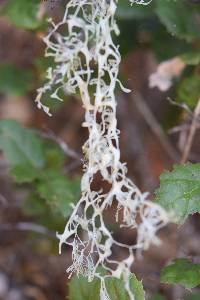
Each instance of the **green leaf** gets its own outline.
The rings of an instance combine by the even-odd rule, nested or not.
[[[41,26],[41,22],[38,17],[38,13],[40,2],[41,4],[40,0],[29,1],[25,0],[19,0],[15,1],[13,0],[9,0],[8,4],[5,5],[1,11],[1,15],[2,14],[9,17],[11,21],[15,26],[26,29],[32,30],[36,29]]]
[[[40,196],[41,197],[46,200],[51,207],[53,209],[57,212],[61,213],[64,217],[68,217],[70,215],[71,211],[70,203],[78,202],[77,201],[80,196],[80,179],[78,178],[71,180],[64,176],[60,175],[60,173],[55,171],[46,171],[43,177],[41,177],[39,182],[37,185],[37,190]]]
[[[200,51],[189,51],[191,52],[187,52],[181,55],[180,58],[186,63],[184,64],[196,66],[197,65],[200,63]]]
[[[57,172],[60,172],[66,158],[64,153],[57,144],[51,141],[45,140],[40,139],[36,133],[32,129],[23,128],[20,124],[13,120],[4,120],[0,122],[0,149],[3,150],[10,164],[11,170],[11,174],[14,178],[17,183],[30,183],[37,179],[43,179],[45,171],[49,175],[49,171],[53,170]]]
[[[37,222],[54,231],[62,231],[64,226],[65,226],[66,219],[62,217],[62,215],[54,210],[49,209],[49,205],[47,204],[46,200],[41,198],[35,190],[32,191],[24,200],[22,203],[22,209],[24,213],[26,216],[33,217],[37,218]]]
[[[161,295],[157,293],[153,295],[152,295],[149,300],[165,300],[166,298]]]
[[[71,281],[69,287],[69,300],[100,300],[99,294],[100,292],[100,280],[96,279],[89,283],[86,278],[80,277],[74,277]],[[123,280],[116,279],[112,278],[113,279],[109,278],[110,279],[106,279],[106,284],[107,290],[109,295],[112,300],[128,300],[130,299],[124,287],[124,285]],[[144,292],[143,287],[141,282],[137,280],[136,275],[132,274],[130,279],[130,283],[131,289],[135,297],[135,300],[144,300]]]
[[[0,92],[1,92],[13,95],[22,95],[28,92],[32,87],[33,79],[33,75],[30,70],[24,70],[10,64],[1,64],[0,67]]]
[[[200,75],[194,75],[182,80],[182,81],[178,87],[177,92],[177,101],[180,102],[186,103],[188,106],[192,108],[192,109],[196,107],[197,103],[200,98]]]
[[[108,279],[106,280],[106,284],[108,291],[108,292],[111,297],[111,299],[116,300],[120,299],[121,300],[129,300],[129,297],[127,293],[124,288],[124,284],[122,280],[111,278],[113,279]],[[142,282],[138,280],[134,274],[132,274],[130,278],[130,286],[135,298],[135,300],[144,300],[145,298]]]
[[[125,0],[120,0],[118,4],[116,15],[118,19],[130,20],[132,19],[136,20],[140,20],[152,16],[153,12],[152,6],[153,8],[153,3],[150,4],[152,5],[144,6],[140,6],[136,5],[131,7],[129,1]]]
[[[200,211],[200,163],[194,164],[189,163],[185,165],[174,166],[174,170],[171,172],[166,172],[160,175],[160,186],[156,193],[156,202],[163,206],[167,210],[173,213],[175,217],[175,223],[182,224],[189,215]]]
[[[28,163],[24,164],[22,164],[15,166],[11,168],[11,174],[14,178],[16,183],[22,184],[23,183],[30,183],[39,177],[40,177],[40,170],[32,166]]]
[[[50,170],[48,169],[57,170],[55,169],[61,170],[63,166],[66,159],[66,155],[58,145],[53,142],[45,141],[44,145],[45,153],[45,165],[46,169]]]
[[[11,167],[15,167],[19,165],[26,165],[32,167],[38,168],[42,168],[44,164],[44,157],[42,149],[42,145],[40,140],[37,136],[32,130],[24,128],[17,122],[13,120],[0,120],[0,149],[3,151],[11,166]]]
[[[70,282],[69,287],[69,300],[99,300],[100,284],[100,280],[96,279],[89,283],[86,278],[74,276]]]
[[[34,189],[34,191],[32,192],[25,198],[23,203],[22,204],[22,209],[25,214],[32,217],[34,216],[38,218],[39,218],[40,215],[42,215],[46,217],[49,213],[50,211],[47,205],[45,200],[40,198]]]
[[[164,268],[161,273],[161,283],[174,284],[180,284],[189,289],[193,288],[199,285],[200,283],[200,264],[195,264],[184,258],[179,258],[174,261],[174,263]]]
[[[44,82],[46,81],[47,69],[51,67],[54,68],[56,67],[56,65],[53,58],[52,57],[48,57],[42,56],[41,57],[37,57],[34,62],[35,66],[37,69],[37,73],[39,76],[39,78],[40,82]]]
[[[157,5],[155,10],[161,22],[165,25],[167,29],[171,34],[188,41],[191,41],[196,38],[200,39],[200,24],[199,17],[200,9],[193,5],[181,0],[173,1],[175,0],[164,0],[166,1],[157,0],[155,5]]]

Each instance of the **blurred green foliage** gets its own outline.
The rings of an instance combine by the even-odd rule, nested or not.
[[[146,6],[138,6],[130,7],[130,3],[128,1],[124,0],[119,0],[119,2],[116,14],[119,21],[120,20],[142,20],[152,16],[154,7],[153,1],[150,5]]]
[[[189,289],[193,288],[199,285],[200,283],[200,264],[195,264],[184,258],[177,258],[171,265],[167,266],[162,270],[161,275],[161,283],[172,284],[180,284]]]
[[[188,216],[195,213],[200,212],[200,204],[199,200],[200,188],[200,163],[193,164],[189,163],[184,165],[175,165],[172,172],[165,172],[161,174],[160,179],[160,186],[156,193],[156,201],[168,211],[173,213],[174,222],[179,224],[183,224]]]
[[[117,21],[122,35],[115,37],[120,47],[123,59],[130,53],[138,49],[144,49],[153,52],[159,62],[178,56],[186,63],[186,69],[174,84],[173,88],[169,92],[170,97],[178,102],[183,102],[193,109],[200,98],[200,4],[193,4],[189,1],[183,0],[153,0],[150,5],[146,6],[129,5],[128,0],[119,0],[119,5],[117,11]],[[25,186],[29,193],[23,204],[23,210],[26,215],[36,218],[39,223],[54,229],[63,228],[65,218],[71,214],[70,202],[75,203],[80,195],[80,181],[78,177],[72,179],[66,176],[64,168],[67,159],[61,149],[54,142],[41,138],[36,131],[22,127],[18,122],[3,119],[0,123],[0,148],[4,153],[10,165],[10,173],[16,184]],[[178,217],[177,223],[183,223],[188,215],[200,211],[199,202],[199,194],[200,190],[199,179],[200,168],[198,164],[192,165],[176,166],[173,171],[161,175],[161,184],[156,196],[159,203],[169,210],[173,209]],[[41,86],[44,80],[47,67],[55,65],[52,60],[44,59],[42,52],[28,69],[19,68],[12,64],[0,64],[0,92],[13,95],[25,95],[37,86]],[[41,14],[41,0],[8,0],[6,4],[0,8],[0,15],[7,17],[16,28],[30,31],[34,34],[40,33],[45,34],[46,17],[49,17],[48,12]],[[188,288],[194,287],[199,281],[199,268],[184,260],[177,260],[174,264],[165,268],[162,273],[162,282],[182,284]],[[73,279],[69,288],[70,300],[96,299],[99,292],[99,282],[95,281],[89,284],[82,277]],[[110,280],[107,285],[113,299],[128,299],[119,280]],[[136,300],[144,300],[144,294],[141,283],[133,275],[131,280]],[[48,93],[43,100],[55,108],[62,102],[53,102]],[[199,299],[199,295],[188,295],[185,299],[190,300]],[[151,300],[165,299],[159,294],[152,296]],[[63,93],[62,98],[68,98]]]
[[[11,120],[0,120],[0,147],[4,152],[12,167],[26,165],[30,168],[35,168],[41,169],[44,165],[44,155],[42,151],[42,147],[40,142],[36,135],[32,130],[23,128],[20,124],[15,121]]]
[[[65,218],[69,216],[71,211],[70,204],[76,202],[80,196],[80,180],[78,177],[74,179],[69,179],[63,172],[63,168],[65,160],[64,154],[57,144],[52,142],[48,142],[40,137],[36,131],[22,127],[18,122],[11,120],[2,120],[0,123],[0,148],[6,156],[10,166],[10,173],[13,177],[16,183],[21,184],[30,184],[30,196],[28,196],[29,207],[31,200],[35,202],[33,205],[33,214],[35,214],[35,210],[39,213],[45,209],[50,208],[53,213],[60,215],[60,218]],[[43,205],[44,209],[40,210]]]
[[[187,52],[183,54],[180,56],[182,60],[183,60],[185,64],[195,66],[199,64],[200,62],[200,52],[199,50],[195,50],[193,51]]]
[[[100,300],[99,294],[100,288],[100,281],[99,279],[95,279],[91,282],[89,283],[86,278],[82,277],[74,277],[71,282],[69,288],[69,300]],[[106,287],[110,296],[112,300],[129,300],[129,296],[124,287],[123,280],[111,278],[107,278],[106,281]],[[145,293],[144,292],[142,284],[136,277],[133,273],[130,278],[130,286],[131,290],[134,294],[135,300],[144,300]]]
[[[148,299],[151,300],[166,300],[166,298],[161,295],[157,293],[153,295]]]
[[[32,70],[27,70],[20,68],[17,67],[13,64],[7,64],[3,63],[5,64],[0,64],[0,92],[5,93],[11,95],[15,95],[20,96],[25,94],[31,90],[33,86],[33,79],[34,79]]]
[[[71,209],[69,205],[71,203],[75,203],[78,199],[80,196],[80,179],[78,178],[71,180],[67,179],[66,176],[62,176],[57,172],[53,170],[49,172],[47,171],[41,176],[39,181],[37,185],[37,192],[39,193],[40,197],[47,201],[52,210],[55,210],[55,212],[59,212],[65,217],[69,217],[70,213],[71,213]]]
[[[37,29],[41,27],[42,23],[38,16],[39,7],[42,1],[38,0],[29,0],[31,1],[23,0],[16,0],[18,1],[9,0],[7,4],[0,10],[0,14],[3,15],[8,16],[12,23],[16,26],[20,28],[28,29],[29,30],[33,30]]]
[[[200,13],[200,4],[193,4],[189,1],[181,1],[165,0],[167,1],[153,0],[149,6],[133,5],[131,7],[127,0],[119,0],[117,14],[118,24],[121,32],[120,36],[116,38],[119,45],[123,58],[132,51],[141,48],[148,49],[154,53],[160,61],[168,59],[178,55],[182,58],[184,62],[195,70],[200,62],[200,23],[199,19]],[[48,11],[42,14],[42,20],[40,13],[42,1],[38,0],[33,0],[27,1],[23,0],[13,1],[9,0],[0,10],[1,14],[7,16],[16,27],[23,28],[27,30],[44,31],[43,25],[48,17]],[[4,70],[0,73],[5,75],[5,77],[0,76],[0,91],[15,94],[24,94],[31,89],[33,81],[33,69],[29,70],[24,70],[24,74],[18,70],[12,72],[11,66],[4,67]],[[185,102],[193,108],[195,107],[197,99],[200,96],[198,88],[190,98],[187,94],[187,87],[183,86],[188,84],[192,87],[192,81],[196,82],[191,71],[187,82],[184,74],[179,80],[174,83],[174,88],[171,92],[171,97],[179,102]],[[41,56],[35,60],[33,68],[38,70],[37,72],[38,78],[34,79],[40,87],[45,76],[45,69],[50,66],[53,66],[54,62]],[[53,101],[48,93],[44,97],[44,101],[46,105],[50,105],[52,109],[59,108],[62,104],[58,101]],[[62,94],[61,96],[65,99],[68,98]],[[26,75],[27,80],[23,80]]]
[[[196,106],[200,97],[200,74],[193,75],[193,74],[189,76],[183,79],[182,79],[177,88],[177,101],[180,102],[187,104],[190,108],[194,109]]]
[[[157,0],[156,5],[155,11],[158,16],[160,20],[166,27],[169,32],[170,33],[191,43],[195,39],[200,39],[200,31],[199,26],[200,26],[198,17],[200,12],[199,6],[195,6],[188,2],[180,0],[176,1],[170,0],[163,1]]]

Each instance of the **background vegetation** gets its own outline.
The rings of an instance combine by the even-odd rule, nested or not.
[[[198,232],[200,225],[199,215],[200,209],[200,145],[199,141],[200,111],[200,1],[184,0],[153,0],[149,6],[130,6],[127,0],[119,0],[117,19],[121,34],[115,41],[119,44],[122,57],[120,76],[125,85],[133,89],[132,95],[125,95],[117,90],[119,127],[121,131],[121,145],[123,160],[128,162],[129,174],[142,190],[150,191],[153,199],[169,210],[174,210],[175,221],[159,233],[164,243],[159,247],[151,247],[142,258],[137,258],[132,279],[132,287],[138,300],[144,299],[143,287],[146,292],[146,299],[156,300],[175,300],[180,299],[189,300],[200,299],[200,239]],[[58,256],[58,244],[55,231],[61,232],[71,211],[70,203],[76,203],[80,195],[81,159],[81,147],[87,136],[87,132],[81,126],[85,114],[78,98],[63,95],[65,101],[61,103],[53,102],[46,94],[44,100],[51,108],[54,117],[50,118],[36,108],[34,101],[36,90],[45,81],[45,69],[54,62],[44,57],[44,46],[42,39],[48,31],[47,17],[52,17],[56,22],[60,19],[67,1],[13,0],[3,1],[0,7],[0,178],[0,238],[1,242],[0,255],[0,299],[13,300],[27,300],[60,299],[79,300],[98,299],[99,281],[90,284],[83,278],[74,278],[69,285],[65,269],[70,262],[71,249],[65,248],[62,256]],[[157,88],[149,89],[149,76],[156,71],[158,63],[177,57],[185,64],[182,72],[178,72],[176,63],[170,66],[167,74],[178,75],[170,77],[171,85],[169,90],[162,92]],[[107,283],[113,300],[128,298],[119,282],[111,280]],[[136,238],[132,234],[116,228],[112,221],[112,210],[107,218],[118,239],[131,243]],[[121,257],[124,253],[113,253]],[[159,78],[165,80],[170,78]]]

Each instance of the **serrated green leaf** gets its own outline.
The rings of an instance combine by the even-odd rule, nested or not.
[[[11,168],[11,174],[14,178],[16,183],[22,184],[23,183],[30,183],[35,180],[39,177],[40,177],[40,170],[34,167],[27,163],[25,164],[23,164],[17,165]]]
[[[193,109],[194,108],[195,108],[200,98],[200,75],[194,75],[182,80],[182,81],[178,87],[177,92],[177,98],[178,102],[186,103],[187,105]]]
[[[200,20],[199,22],[200,9],[197,7],[190,4],[185,1],[179,0],[167,0],[163,1],[157,0],[155,5],[157,5],[155,10],[161,22],[165,25],[167,29],[171,34],[188,41],[191,41],[196,38],[200,39]]]
[[[39,139],[36,135],[32,130],[24,128],[17,122],[13,120],[0,120],[0,149],[3,151],[11,166],[11,167],[15,167],[19,165],[24,165],[26,164],[33,167],[38,168],[42,168],[44,164],[44,157],[42,149],[42,145]]]
[[[55,210],[51,210],[45,199],[42,199],[35,190],[29,194],[24,200],[22,204],[22,209],[25,215],[30,217],[34,217],[37,218],[37,222],[54,231],[61,231],[63,230],[63,226],[65,226],[66,219],[62,217],[63,216],[59,213],[55,212]]]
[[[189,215],[200,211],[200,163],[194,164],[189,163],[185,165],[174,166],[174,170],[171,172],[166,172],[160,175],[160,186],[156,193],[156,202],[163,206],[167,210],[173,213],[175,219],[174,221],[179,224],[182,224]]]
[[[179,258],[174,261],[174,263],[164,268],[161,273],[161,283],[174,284],[180,284],[189,289],[198,286],[200,283],[200,264],[195,264],[184,258]]]
[[[94,279],[92,282],[88,283],[87,279],[82,277],[74,277],[71,281],[69,285],[69,300],[100,300],[99,293],[100,295],[100,282],[98,279]],[[106,284],[107,290],[109,295],[112,300],[128,300],[130,299],[124,287],[124,284],[122,280],[111,278],[107,279],[106,280]],[[132,273],[130,280],[130,286],[135,298],[135,300],[144,300],[144,292],[143,287],[141,282],[137,280],[136,276]]]
[[[180,57],[184,62],[185,64],[190,65],[196,66],[197,65],[200,63],[200,51],[189,51],[191,52],[187,52],[181,55]]]
[[[13,0],[9,0],[9,2],[5,5],[1,11],[1,14],[8,16],[13,24],[18,27],[31,30],[37,29],[41,24],[41,20],[39,20],[38,15],[38,11],[40,3],[40,0],[29,1],[25,0],[19,0],[15,1]]]
[[[127,293],[124,288],[124,284],[122,280],[111,278],[113,279],[108,279],[106,282],[106,286],[108,290],[108,292],[111,297],[111,299],[116,300],[120,299],[121,300],[129,300],[129,297]],[[135,300],[144,300],[145,298],[145,294],[143,288],[142,282],[138,280],[134,274],[131,274],[130,279],[130,286],[131,290],[134,295]]]
[[[80,196],[80,179],[78,178],[71,180],[67,178],[64,176],[60,175],[60,173],[55,171],[48,171],[50,172],[46,172],[37,185],[37,190],[40,196],[40,197],[44,198],[51,207],[53,209],[57,212],[61,213],[64,217],[68,217],[70,215],[71,211],[70,203],[78,202],[77,201]]]
[[[0,92],[13,95],[22,95],[28,92],[32,87],[33,79],[33,75],[31,71],[22,69],[10,64],[1,64],[0,67]]]
[[[49,142],[45,141],[44,145],[45,153],[45,166],[49,171],[49,169],[56,170],[56,169],[61,170],[64,163],[66,159],[66,155],[58,145],[53,142]]]
[[[98,279],[94,279],[92,282],[88,283],[87,279],[83,277],[80,277],[74,276],[70,282],[69,285],[69,300],[99,300],[100,285],[100,281]]]

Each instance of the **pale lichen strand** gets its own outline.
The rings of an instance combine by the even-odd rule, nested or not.
[[[147,249],[151,243],[157,244],[159,240],[156,235],[157,231],[169,221],[166,213],[161,207],[147,199],[148,193],[142,193],[126,175],[127,171],[126,165],[120,161],[119,134],[117,127],[115,89],[117,82],[122,86],[118,79],[118,72],[121,59],[119,51],[112,38],[113,32],[118,35],[119,31],[114,18],[117,4],[116,0],[71,0],[67,5],[63,20],[57,24],[53,23],[53,29],[44,40],[47,45],[46,56],[53,56],[57,66],[48,70],[48,82],[38,90],[38,96],[36,100],[38,107],[43,109],[50,115],[49,108],[43,105],[40,100],[42,95],[47,91],[56,88],[51,97],[63,100],[57,95],[61,88],[68,94],[79,93],[81,97],[85,111],[85,119],[83,126],[88,128],[89,137],[83,147],[84,157],[84,172],[81,183],[82,197],[74,207],[63,234],[57,234],[60,241],[60,252],[63,244],[71,245],[72,249],[72,265],[67,269],[69,276],[73,273],[87,277],[90,282],[95,276],[101,280],[100,300],[110,300],[105,283],[105,277],[123,278],[125,287],[131,300],[135,299],[130,287],[129,277],[134,259],[135,251]],[[118,213],[122,214],[121,227],[126,227],[137,231],[137,242],[133,245],[127,245],[115,240],[112,233],[105,223],[104,214],[105,210],[113,204],[113,202],[117,203],[116,221],[118,221]],[[96,174],[101,174],[102,182],[107,182],[109,186],[109,191],[105,192],[103,188],[96,192],[92,186]],[[128,254],[125,260],[119,261],[112,256],[113,246],[119,247],[126,250]],[[102,266],[106,273],[99,272],[98,266]]]
[[[128,1],[132,4],[136,3],[137,4],[148,5],[153,1],[151,0],[130,0]]]

